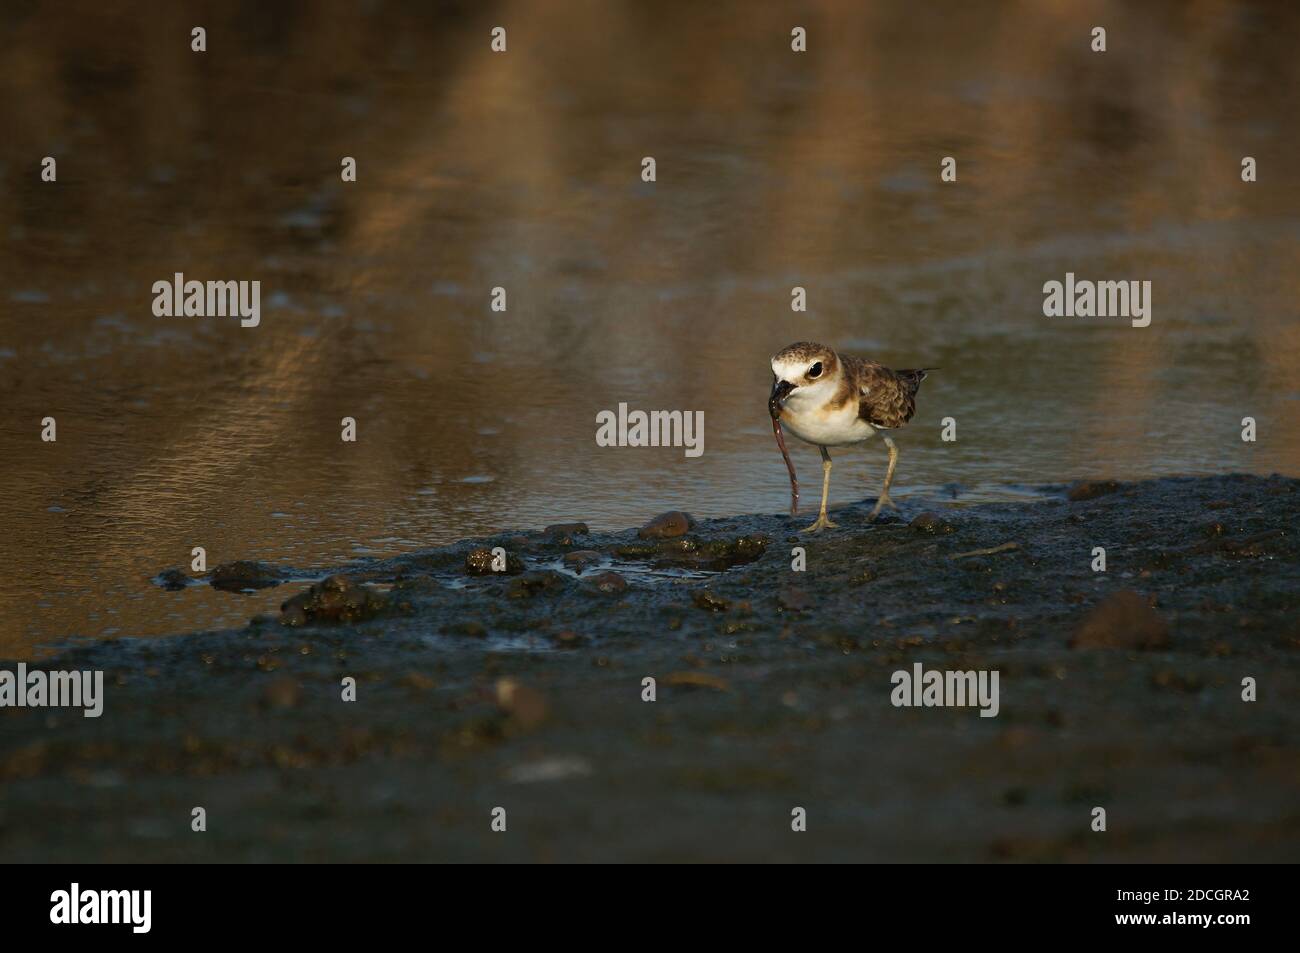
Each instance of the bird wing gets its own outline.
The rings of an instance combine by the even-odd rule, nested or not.
[[[926,370],[908,370],[894,371],[877,363],[868,361],[855,361],[854,369],[859,391],[859,418],[878,428],[893,429],[901,427],[911,419],[915,411],[915,396],[921,382],[926,376]]]

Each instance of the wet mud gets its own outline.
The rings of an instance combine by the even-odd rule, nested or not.
[[[905,506],[869,525],[870,500],[834,511],[838,529],[802,536],[808,516],[763,515],[699,521],[676,512],[619,533],[591,533],[583,523],[559,523],[353,567],[277,567],[240,562],[202,577],[160,569],[155,583],[168,590],[209,583],[230,594],[282,584],[283,606],[238,630],[73,645],[38,667],[105,671],[104,715],[94,720],[73,709],[0,709],[0,860],[11,861],[575,860],[1066,861],[1294,861],[1300,853],[1300,480],[1228,476],[1049,487],[1038,503]],[[894,707],[891,676],[920,662],[928,669],[999,672],[999,714],[983,719],[977,708]],[[492,808],[506,808],[507,832],[490,830]],[[793,808],[807,810],[807,832],[791,832]],[[207,831],[191,831],[191,811],[205,808]],[[1092,831],[1093,808],[1106,809],[1107,830]],[[1257,701],[1242,700],[1244,678],[1256,680]],[[655,678],[656,701],[643,701],[644,679]],[[356,701],[341,698],[347,678],[355,680]],[[1094,571],[1097,547],[1105,548],[1106,571]]]

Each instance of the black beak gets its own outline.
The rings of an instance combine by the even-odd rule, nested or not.
[[[775,378],[769,400],[769,411],[772,419],[779,419],[782,408],[781,403],[784,399],[796,386],[785,380]]]

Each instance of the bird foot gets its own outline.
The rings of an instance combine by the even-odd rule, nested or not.
[[[868,517],[868,522],[874,521],[879,514],[882,508],[887,505],[892,509],[897,510],[897,506],[887,494],[883,494],[878,498],[874,507]]]
[[[817,532],[827,528],[837,528],[838,524],[831,522],[827,517],[826,513],[823,511],[819,516],[816,522],[802,530],[802,532],[809,533]]]

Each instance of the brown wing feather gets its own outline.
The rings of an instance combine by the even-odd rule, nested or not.
[[[845,357],[845,368],[856,378],[860,394],[859,403],[859,417],[874,426],[886,429],[896,429],[906,424],[915,413],[915,395],[928,369],[894,371],[875,362]]]

